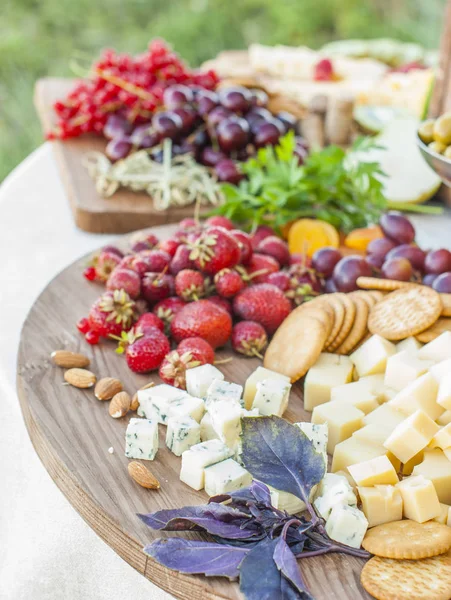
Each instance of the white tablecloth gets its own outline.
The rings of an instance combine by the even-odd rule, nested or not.
[[[91,235],[76,229],[52,155],[50,146],[46,144],[35,152],[15,170],[0,188],[0,600],[125,600],[167,600],[171,597],[153,585],[126,563],[95,534],[75,511],[50,478],[33,449],[23,422],[15,390],[16,358],[21,326],[34,300],[53,276],[76,258],[109,241],[112,236]]]

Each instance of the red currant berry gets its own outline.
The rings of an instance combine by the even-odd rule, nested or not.
[[[85,338],[87,342],[91,345],[97,345],[99,342],[99,335],[94,331],[87,331],[86,335],[85,333]]]
[[[86,334],[89,330],[90,326],[87,318],[82,318],[78,321],[77,325],[77,329],[82,333]]]
[[[96,271],[94,267],[90,266],[90,267],[85,268],[83,272],[83,276],[89,281],[94,281],[96,277]]]

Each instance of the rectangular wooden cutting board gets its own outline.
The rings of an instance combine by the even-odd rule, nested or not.
[[[152,199],[144,193],[120,190],[109,198],[102,198],[96,191],[95,184],[82,164],[82,154],[92,150],[103,151],[106,144],[102,138],[90,134],[62,142],[58,141],[51,142],[60,173],[77,226],[84,231],[95,233],[125,233],[143,228],[177,222],[193,215],[194,207],[171,208],[166,211],[155,211]],[[55,101],[64,97],[74,84],[74,80],[59,78],[46,78],[36,81],[34,101],[44,132],[51,130],[55,122],[54,114],[52,106]]]

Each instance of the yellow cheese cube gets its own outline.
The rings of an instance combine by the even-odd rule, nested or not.
[[[444,449],[443,451],[446,457],[450,462],[451,460],[451,447]]]
[[[418,351],[423,345],[414,337],[409,337],[395,344],[398,353],[406,351],[413,355],[416,355]]]
[[[448,519],[449,511],[451,507],[450,506],[446,504],[440,503],[440,507],[441,511],[439,515],[433,519],[434,521],[447,525],[448,523]]]
[[[360,410],[365,414],[374,411],[379,405],[375,395],[368,391],[360,391],[357,389],[352,389],[345,394],[343,392],[343,388],[356,385],[360,382],[355,382],[332,388],[331,401],[347,403],[352,405]],[[333,393],[340,388],[340,392],[338,395]]]
[[[413,457],[408,461],[402,465],[402,472],[403,476],[411,475],[414,468],[414,467],[422,462],[424,458],[424,450],[422,450],[419,452]]]
[[[438,431],[430,443],[430,447],[435,448],[445,449],[451,447],[451,423],[450,423]]]
[[[387,387],[400,391],[414,381],[419,377],[427,372],[430,367],[434,365],[433,361],[421,360],[410,352],[406,350],[389,357],[387,363],[384,382]]]
[[[353,367],[351,359],[348,356],[331,353],[323,352],[325,353],[321,353],[314,366],[342,366]]]
[[[439,384],[443,378],[451,372],[451,358],[442,361],[436,364],[430,368],[430,372],[432,376],[436,379]]]
[[[329,402],[329,403],[314,407],[311,422],[314,424],[319,424],[328,423],[328,444],[327,449],[329,454],[332,454],[336,445],[350,437],[352,433],[362,426],[362,420],[364,413],[350,404],[339,402]]]
[[[440,381],[438,389],[437,402],[441,407],[447,410],[451,410],[451,372],[443,377]]]
[[[451,505],[448,511],[448,516],[446,525],[451,526]]]
[[[339,365],[322,365],[312,367],[308,372],[305,379],[304,390],[304,409],[312,411],[315,407],[330,401],[331,397],[331,390],[335,387],[352,381],[353,364],[345,364]]]
[[[353,436],[352,437],[336,445],[333,455],[331,471],[335,473],[339,471],[345,470],[351,465],[380,456],[386,455],[390,458],[390,454],[384,446],[371,443],[358,439]],[[400,463],[397,458],[393,468],[397,469]]]
[[[402,519],[403,511],[403,503],[400,491],[391,485],[378,485],[374,487],[358,487],[358,491],[362,505],[362,509],[369,523],[369,527],[371,527],[393,521],[397,521]]]
[[[374,335],[354,352],[350,355],[350,359],[354,364],[359,377],[385,372],[387,360],[389,357],[396,353],[396,349],[395,345],[378,335]]]
[[[358,486],[369,487],[376,485],[393,485],[398,483],[399,479],[393,466],[387,456],[380,456],[375,458],[352,465],[348,467],[348,471],[356,482]]]
[[[250,410],[252,406],[257,388],[257,383],[268,379],[272,380],[277,379],[290,383],[290,378],[282,374],[272,371],[261,366],[260,366],[254,371],[253,371],[246,381],[244,388],[244,393],[243,395],[246,409]]]
[[[401,462],[405,463],[427,446],[439,429],[439,427],[427,414],[420,410],[418,410],[406,419],[396,427],[384,443],[385,448],[391,451]]]
[[[407,416],[388,403],[382,405],[364,417],[363,421],[364,425],[371,425],[369,424],[381,425],[390,430],[391,433]]]
[[[356,483],[349,472],[346,470],[342,470],[344,471],[338,471],[334,474],[339,475],[345,477],[349,484],[352,488],[354,493],[356,493]]]
[[[376,395],[377,399],[380,404],[384,403],[391,399],[397,392],[397,391],[390,388],[385,385],[384,380],[384,374],[377,374],[373,375],[369,375],[361,378],[358,380],[368,386],[371,392]]]
[[[451,410],[448,410],[441,414],[436,420],[437,424],[441,426],[445,426],[451,423]]]
[[[422,410],[433,420],[437,419],[445,410],[437,403],[438,384],[430,373],[425,373],[408,385],[393,398],[389,403],[393,407],[407,415],[411,415],[418,410]]]
[[[352,438],[356,439],[383,449],[385,451],[384,455],[386,455],[395,468],[397,473],[401,467],[401,462],[389,451],[384,448],[383,445],[385,441],[392,431],[384,427],[383,425],[371,424],[365,426],[353,433]]]
[[[440,504],[436,491],[431,481],[421,476],[411,476],[398,483],[396,486],[400,492],[403,500],[403,515],[407,518],[421,523],[435,518],[440,515],[441,511]]]
[[[442,450],[438,449],[430,450],[425,450],[423,462],[413,468],[413,475],[421,475],[428,479],[433,483],[441,503],[451,504],[451,462]]]
[[[451,358],[451,331],[446,331],[432,341],[422,347],[418,352],[418,358],[432,360],[437,363],[445,360]]]

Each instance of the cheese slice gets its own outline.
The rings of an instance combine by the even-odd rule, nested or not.
[[[354,352],[350,355],[350,359],[354,364],[359,377],[385,372],[388,358],[396,353],[396,346],[379,335],[374,335]]]
[[[400,492],[403,500],[403,515],[407,518],[422,523],[435,518],[441,514],[440,502],[435,489],[431,481],[420,475],[421,476],[411,476],[398,483],[396,486]]]
[[[387,456],[381,456],[352,465],[348,467],[348,470],[358,486],[369,487],[377,485],[393,485],[399,482],[399,479],[393,466]]]
[[[425,373],[409,384],[392,399],[388,404],[409,416],[418,410],[422,410],[433,420],[437,419],[444,411],[444,408],[437,403],[438,386],[437,382],[430,373]]]
[[[364,413],[350,404],[339,402],[332,402],[315,407],[312,416],[312,423],[317,424],[327,423],[328,427],[328,442],[327,449],[329,454],[332,454],[336,445],[350,437],[352,433],[362,426],[362,420]]]
[[[418,410],[397,426],[384,443],[385,448],[391,451],[401,462],[405,463],[426,447],[440,428],[427,414],[420,410]]]
[[[401,520],[403,515],[403,501],[400,491],[392,485],[377,485],[374,487],[358,487],[358,492],[362,505],[362,509],[368,521],[370,527],[372,527],[386,523]]]

